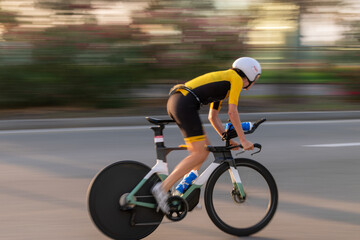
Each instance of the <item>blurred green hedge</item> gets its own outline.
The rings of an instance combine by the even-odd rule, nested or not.
[[[140,74],[138,69],[124,66],[102,66],[97,65],[93,66],[81,65],[62,65],[58,64],[54,65],[32,64],[33,65],[13,66],[4,66],[0,67],[0,108],[16,108],[40,106],[71,106],[103,108],[114,107],[123,107],[126,103],[126,98],[125,94],[127,90],[135,85],[144,82],[144,77]]]
[[[32,64],[16,66],[0,66],[0,108],[17,108],[47,106],[69,106],[99,108],[115,108],[127,106],[131,101],[130,89],[134,87],[144,87],[148,85],[161,83],[169,85],[187,81],[205,72],[217,70],[214,66],[204,65],[197,68],[183,67],[156,68],[146,65],[132,67],[128,65],[99,65]],[[325,69],[321,70],[307,69],[264,69],[260,84],[290,84],[294,83],[301,84],[338,84],[354,99],[359,99],[360,87],[357,69]]]

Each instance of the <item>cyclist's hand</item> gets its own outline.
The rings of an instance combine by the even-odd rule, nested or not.
[[[254,148],[254,144],[251,142],[245,139],[245,141],[244,139],[241,143],[243,147],[244,150],[253,150]]]
[[[240,144],[239,143],[231,139],[230,141],[230,145],[232,146],[236,146]],[[231,149],[233,150],[239,150],[239,147],[235,148]]]

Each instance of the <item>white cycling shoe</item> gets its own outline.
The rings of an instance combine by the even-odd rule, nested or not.
[[[152,193],[158,204],[157,212],[158,210],[159,212],[159,207],[163,213],[168,214],[169,214],[170,209],[167,202],[169,197],[169,194],[163,190],[160,182],[159,182],[151,189]]]

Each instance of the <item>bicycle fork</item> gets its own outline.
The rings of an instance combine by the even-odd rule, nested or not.
[[[241,198],[238,200],[245,200],[246,196],[243,185],[241,180],[240,175],[236,167],[235,161],[233,160],[228,162],[230,166],[229,171],[228,169],[233,185],[233,189],[232,194],[234,198],[235,196],[233,195],[236,195]],[[237,201],[235,198],[233,199],[236,201]],[[240,193],[240,197],[239,195]]]

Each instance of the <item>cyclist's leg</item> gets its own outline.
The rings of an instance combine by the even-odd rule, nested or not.
[[[164,190],[169,191],[172,186],[188,172],[194,169],[199,169],[208,156],[208,152],[205,146],[210,143],[204,131],[198,111],[199,109],[199,104],[192,95],[185,96],[181,93],[176,93],[170,97],[167,105],[168,115],[175,120],[181,131],[185,139],[190,155],[181,161],[171,174],[166,179],[163,183],[162,186]]]
[[[192,170],[199,170],[201,167],[204,161],[203,162],[195,166]],[[206,139],[205,142],[206,140],[205,144],[206,146],[211,145],[209,140],[207,136],[208,135],[205,135]]]
[[[152,192],[158,204],[158,206],[165,214],[169,213],[169,207],[167,203],[168,196],[168,192],[174,184],[186,174],[190,171],[196,167],[200,166],[206,159],[209,153],[205,146],[206,142],[206,136],[204,135],[196,136],[191,138],[197,140],[193,141],[186,141],[190,155],[181,161],[176,167],[170,175],[166,178],[162,184],[158,183],[153,187]]]
[[[209,153],[206,149],[205,146],[207,141],[205,140],[200,140],[202,141],[197,141],[188,143],[188,148],[190,152],[190,155],[181,161],[176,167],[173,171],[165,180],[162,185],[164,191],[169,191],[174,184],[186,174],[190,171],[196,168],[200,168],[202,164],[206,159]]]

